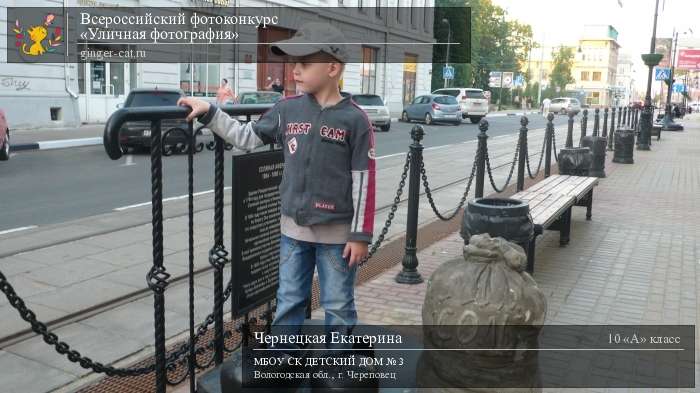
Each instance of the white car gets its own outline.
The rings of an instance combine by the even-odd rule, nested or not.
[[[384,103],[380,96],[373,94],[353,94],[352,99],[360,108],[364,110],[371,122],[375,127],[379,127],[383,131],[390,131],[391,119],[388,107]]]
[[[569,97],[559,97],[552,100],[549,107],[549,112],[553,113],[566,114],[570,112],[577,114],[581,111],[581,105],[578,99]]]
[[[483,90],[475,88],[444,88],[433,91],[433,94],[441,94],[450,95],[456,98],[460,106],[462,112],[462,116],[464,119],[469,118],[472,123],[478,123],[482,118],[488,114],[489,104]]]

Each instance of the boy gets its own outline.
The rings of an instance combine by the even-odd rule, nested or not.
[[[319,272],[320,302],[325,311],[326,333],[333,331],[348,335],[357,321],[354,293],[358,265],[367,255],[373,234],[375,201],[375,165],[373,128],[365,113],[348,97],[341,97],[338,86],[348,55],[342,43],[346,41],[342,33],[328,24],[312,22],[302,27],[291,39],[279,42],[270,49],[275,53],[292,57],[294,81],[303,94],[281,99],[257,121],[252,121],[243,126],[213,105],[193,98],[182,98],[177,104],[193,107],[187,120],[196,119],[237,148],[249,150],[264,144],[279,142],[284,149],[285,165],[280,189],[281,199],[281,234],[279,276],[277,304],[272,333],[299,334],[305,315],[305,301],[310,294],[315,264]],[[289,345],[279,347],[299,349],[300,345]]]

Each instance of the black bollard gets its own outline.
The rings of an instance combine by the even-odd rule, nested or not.
[[[527,126],[529,122],[526,116],[522,116],[520,122],[521,126],[520,130],[518,143],[519,143],[518,167],[517,180],[517,191],[522,191],[524,188],[524,178],[526,161],[527,149],[527,133],[528,131]]]
[[[567,148],[572,148],[573,146],[573,136],[574,118],[574,114],[571,110],[568,114],[568,119],[567,136],[565,146]]]
[[[551,113],[547,116],[548,123],[547,121],[545,136],[545,158],[544,177],[546,178],[550,176],[551,172],[551,164],[552,144],[554,132],[554,127],[553,123],[554,115],[555,114]]]
[[[482,119],[479,124],[478,146],[477,153],[478,155],[476,173],[476,179],[475,198],[482,198],[484,191],[485,163],[488,137],[487,132],[489,125],[488,121],[486,119]]]
[[[597,137],[598,135],[599,137],[599,133],[600,113],[600,109],[596,107],[594,114],[594,125],[592,135]]]
[[[608,136],[608,141],[607,150],[612,152],[613,148],[613,141],[615,133],[615,123],[616,107],[612,107],[610,126],[610,132]]]
[[[608,134],[608,116],[609,108],[606,107],[604,110],[603,123],[602,135],[600,136],[607,138]]]
[[[620,107],[618,109],[618,120],[617,125],[618,123],[618,128],[623,127],[622,117],[623,109],[624,108]]]
[[[621,123],[622,125],[627,126],[629,125],[628,120],[628,109],[627,107],[623,107],[624,114],[623,115],[623,123]]]
[[[616,163],[633,164],[633,157],[635,142],[635,130],[629,127],[622,126],[615,131],[614,138],[614,155],[612,161]]]
[[[407,214],[407,221],[405,249],[405,254],[402,261],[402,271],[398,273],[394,280],[398,283],[415,284],[423,282],[423,279],[417,270],[418,260],[416,253],[417,249],[417,233],[419,201],[422,155],[423,147],[420,141],[423,139],[424,133],[423,127],[419,125],[415,125],[411,131],[411,137],[413,142],[410,146],[410,151],[411,155],[410,160],[409,196]]]
[[[582,137],[581,146],[585,147],[589,147],[592,155],[591,160],[591,165],[589,171],[589,176],[593,176],[603,178],[605,177],[605,159],[607,144],[607,139],[598,135],[600,116],[600,108],[595,109],[594,127],[593,134],[589,136]]]
[[[584,108],[583,112],[583,116],[581,122],[581,133],[580,137],[579,146],[581,146],[581,142],[586,135],[588,118],[588,110]]]

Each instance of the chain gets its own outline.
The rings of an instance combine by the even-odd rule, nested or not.
[[[432,209],[439,219],[444,221],[448,221],[455,217],[464,204],[472,184],[475,174],[478,160],[480,152],[480,148],[478,148],[472,165],[472,169],[466,185],[464,193],[458,205],[452,214],[446,217],[441,214],[435,205],[429,185],[423,160],[421,163],[421,171],[424,188]]]
[[[556,132],[552,132],[552,149],[555,160],[555,162],[559,163],[558,162],[558,157],[556,145]]]
[[[41,336],[46,343],[53,346],[58,353],[67,357],[71,362],[80,364],[83,368],[92,370],[97,373],[103,373],[109,376],[132,377],[148,374],[155,371],[155,363],[145,367],[131,368],[117,368],[96,362],[74,350],[66,343],[60,340],[58,336],[49,330],[45,323],[37,320],[35,313],[27,307],[22,298],[18,296],[4,274],[0,271],[0,289],[5,295],[11,306],[17,310],[21,318],[30,324],[32,331]],[[376,242],[372,245],[367,257],[361,261],[360,265],[364,264],[374,254],[381,245],[390,227],[401,199],[405,185],[410,163],[410,151],[406,156],[404,168],[395,197],[385,224]],[[211,312],[205,319],[198,329],[194,338],[170,354],[166,361],[166,367],[171,371],[173,364],[181,364],[183,356],[188,353],[190,345],[196,345],[197,340],[201,338],[207,331],[210,325],[214,323],[215,317],[215,312]],[[230,279],[224,291],[222,302],[226,301],[232,295],[233,283]]]
[[[539,174],[543,160],[545,147],[546,147],[547,137],[545,132],[545,138],[544,138],[541,151],[538,165],[537,170],[533,176],[530,166],[529,159],[529,155],[526,150],[525,156],[526,160],[526,166],[528,173],[528,177],[531,179],[535,179],[538,174]]]
[[[515,153],[509,173],[505,183],[500,189],[496,186],[494,181],[488,153],[488,149],[486,146],[485,154],[485,158],[488,176],[491,184],[494,190],[498,193],[502,193],[511,181],[515,166],[518,156],[520,145],[519,141],[516,145]]]
[[[34,312],[27,308],[24,302],[17,294],[2,272],[0,272],[0,290],[4,293],[10,304],[14,308],[18,311],[21,318],[31,324],[33,331],[41,336],[46,343],[53,346],[58,353],[67,357],[71,362],[80,364],[80,366],[86,369],[91,369],[97,373],[103,373],[110,376],[130,377],[148,374],[155,370],[155,364],[139,368],[115,368],[110,366],[106,366],[87,357],[82,355],[77,350],[71,350],[70,346],[59,339],[57,335],[49,330],[45,324],[37,320]]]
[[[396,211],[400,202],[400,198],[403,192],[408,174],[411,158],[410,152],[407,152],[403,171],[396,194],[386,221],[384,226],[378,238],[370,248],[367,257],[362,260],[358,266],[358,268],[369,260],[374,255],[381,245],[390,227]]]

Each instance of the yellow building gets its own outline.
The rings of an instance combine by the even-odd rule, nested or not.
[[[616,90],[616,78],[618,62],[618,55],[620,46],[617,42],[617,31],[611,25],[586,25],[584,29],[584,38],[580,39],[576,51],[575,62],[572,72],[575,82],[566,88],[585,94],[585,103],[593,107],[609,106],[613,104]]]

